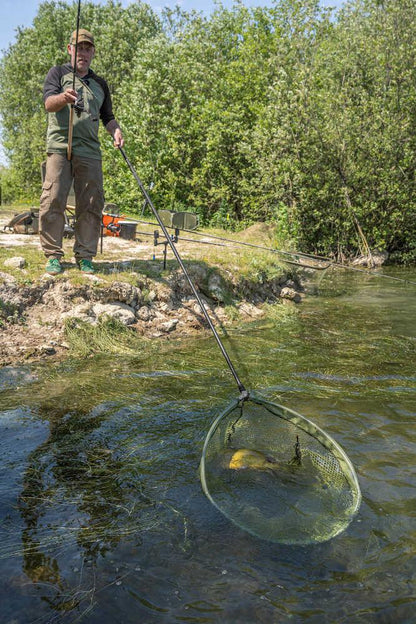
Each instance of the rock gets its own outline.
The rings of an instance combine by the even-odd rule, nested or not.
[[[72,308],[68,311],[61,314],[61,319],[63,320],[72,318],[91,324],[95,324],[95,318],[91,314],[91,305],[87,303],[77,305]]]
[[[55,276],[48,273],[44,273],[41,277],[40,279],[42,283],[53,282],[55,281]]]
[[[162,284],[157,284],[156,289],[156,296],[155,300],[171,305],[172,299],[172,293],[171,288],[168,287]]]
[[[105,281],[96,275],[92,274],[89,274],[85,273],[84,276],[86,278],[91,282],[96,283],[102,283]]]
[[[186,277],[179,271],[170,276],[169,283],[173,291],[182,298],[183,296],[187,296],[193,293],[193,292]],[[196,264],[187,267],[188,273],[197,291],[198,290],[202,290],[202,285],[207,283],[208,277],[208,272],[206,268],[200,265]]]
[[[387,260],[389,256],[388,252],[384,251],[385,252],[372,252],[370,256],[361,256],[357,258],[352,262],[352,266],[357,266],[368,267],[373,268],[382,266]]]
[[[256,318],[256,317],[260,317],[264,315],[264,311],[260,309],[252,304],[247,302],[244,302],[239,305],[239,310],[241,314]]]
[[[8,285],[12,285],[17,283],[17,279],[13,276],[7,273],[1,272],[0,270],[0,280],[2,280],[6,286]]]
[[[103,303],[114,302],[121,302],[133,307],[136,305],[139,298],[139,292],[137,288],[129,283],[115,281],[102,291],[100,299]]]
[[[166,333],[169,333],[175,329],[179,321],[179,319],[174,318],[162,323],[158,325],[158,329]]]
[[[129,325],[135,323],[136,319],[134,311],[131,307],[126,304],[113,302],[114,303],[110,303],[104,304],[99,303],[92,306],[92,311],[97,319],[102,316],[108,316],[115,319],[119,321],[125,325]]]
[[[188,272],[191,278],[194,283],[200,284],[206,281],[208,272],[207,268],[198,264],[194,264],[196,265],[192,265],[188,268]],[[184,280],[186,278],[183,276]]]
[[[205,294],[209,296],[216,301],[220,303],[224,303],[228,299],[230,298],[226,287],[225,281],[219,273],[213,272],[208,276],[207,287]]]
[[[293,288],[285,287],[281,289],[280,296],[281,298],[290,300],[298,304],[301,300],[301,295],[296,291]]]
[[[39,347],[39,352],[44,355],[52,355],[56,354],[56,350],[52,345],[44,344]]]
[[[161,302],[157,304],[157,306],[158,310],[163,313],[167,313],[172,310],[172,304],[165,302]]]
[[[4,266],[17,269],[21,269],[25,267],[26,266],[26,262],[25,258],[17,256],[8,259],[4,261]]]
[[[141,320],[146,321],[150,319],[152,315],[148,307],[146,306],[142,306],[137,309],[136,310],[136,317]]]

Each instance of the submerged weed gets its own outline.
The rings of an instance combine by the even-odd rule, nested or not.
[[[65,321],[65,333],[66,339],[70,347],[72,354],[78,357],[84,357],[95,353],[122,354],[126,355],[135,353],[139,348],[139,344],[143,339],[130,329],[115,319],[107,317],[103,317],[94,325],[85,321],[72,318]]]

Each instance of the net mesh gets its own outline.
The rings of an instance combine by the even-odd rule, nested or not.
[[[285,407],[251,396],[246,402],[235,401],[214,421],[205,441],[201,463],[201,479],[203,490],[216,507],[238,526],[259,537],[275,542],[291,544],[305,544],[326,541],[345,529],[358,509],[361,498],[360,490],[353,466],[344,451],[331,437],[309,420]]]

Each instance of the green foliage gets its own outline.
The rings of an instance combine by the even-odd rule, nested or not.
[[[72,354],[76,354],[77,357],[86,357],[94,353],[102,353],[131,354],[139,350],[141,338],[134,336],[133,332],[117,320],[107,317],[103,317],[96,325],[92,325],[83,321],[72,318],[67,320],[65,324],[65,335],[70,347]]]
[[[22,323],[22,318],[19,313],[19,310],[17,306],[9,302],[5,302],[0,297],[0,329],[7,323],[17,324],[18,323]]]
[[[413,258],[416,226],[415,172],[416,158],[416,29],[413,0],[353,0],[336,14],[322,8],[317,0],[277,0],[269,7],[250,9],[238,2],[229,10],[219,4],[211,16],[166,9],[159,18],[148,5],[135,1],[126,8],[111,0],[104,5],[82,3],[81,23],[94,32],[98,46],[93,68],[108,80],[113,96],[115,112],[125,134],[127,151],[146,187],[153,183],[152,197],[159,208],[197,211],[201,223],[235,229],[258,220],[275,223],[278,244],[326,254],[353,255],[363,249],[359,226],[372,249],[387,249],[396,258]],[[8,172],[1,175],[5,191],[12,199],[36,197],[40,189],[39,165],[43,157],[46,118],[42,102],[42,84],[49,66],[66,61],[66,43],[75,23],[76,3],[43,2],[31,28],[21,29],[0,65],[0,109],[3,125],[3,142],[11,163]],[[124,210],[140,213],[143,203],[136,184],[103,129],[103,162],[107,200],[121,205]]]
[[[2,142],[10,163],[11,175],[6,179],[13,180],[15,187],[14,201],[39,197],[41,185],[40,165],[45,156],[45,139],[47,119],[43,104],[43,82],[51,66],[67,62],[69,58],[66,50],[70,35],[76,24],[77,3],[69,5],[61,0],[41,3],[32,27],[18,30],[15,43],[7,50],[0,62],[0,112],[2,120]],[[148,6],[136,3],[123,10],[120,3],[109,0],[107,4],[102,6],[88,2],[82,3],[82,25],[94,31],[98,58],[93,68],[107,77],[116,101],[118,93],[122,93],[122,81],[128,79],[131,71],[134,52],[140,39],[151,37],[158,30],[158,20],[151,12]]]

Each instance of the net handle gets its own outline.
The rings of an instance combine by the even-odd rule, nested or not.
[[[220,349],[225,360],[236,382],[240,393],[240,399],[244,400],[248,398],[249,394],[241,381],[233,364],[215,328],[207,311],[206,307],[197,291],[195,286],[181,258],[173,241],[161,219],[150,197],[136,171],[122,146],[117,149],[119,149],[123,157],[138,185],[146,201],[150,207],[154,215],[184,274],[199,305]]]

